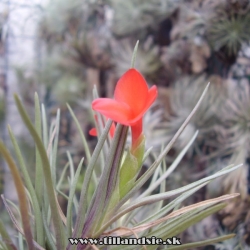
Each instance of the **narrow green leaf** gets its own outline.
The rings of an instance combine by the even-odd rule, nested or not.
[[[201,188],[208,184],[210,182],[206,182],[182,194],[172,201],[159,210],[154,214],[150,216],[144,220],[139,223],[138,225],[142,224],[159,219],[166,215],[169,212],[174,208],[176,207],[176,205],[180,204],[187,198],[193,194]]]
[[[33,238],[30,225],[29,219],[27,199],[26,197],[25,190],[22,180],[20,176],[17,168],[10,154],[4,145],[2,141],[0,141],[0,151],[1,153],[5,159],[10,169],[15,185],[18,196],[19,203],[20,205],[20,209],[22,221],[23,228],[27,243],[29,249],[32,250],[34,249]]]
[[[86,139],[82,130],[79,122],[73,111],[69,105],[67,103],[67,108],[68,108],[73,119],[75,123],[78,130],[78,134],[79,133],[82,140],[83,145],[86,155],[86,159],[88,164],[90,164],[91,159],[91,155],[89,147]],[[97,185],[98,184],[96,174],[94,170],[93,171],[92,175],[91,173],[94,182],[97,187]]]
[[[8,249],[4,243],[0,241],[0,250],[8,250]]]
[[[128,211],[130,211],[138,207],[156,202],[161,200],[166,199],[173,196],[174,195],[181,193],[184,191],[190,190],[192,188],[202,184],[205,182],[209,181],[223,175],[232,171],[243,165],[241,164],[234,167],[231,167],[231,169],[227,169],[227,166],[222,173],[222,171],[220,171],[210,176],[204,178],[200,180],[177,189],[163,193],[153,195],[146,197],[143,198],[138,201],[131,202],[131,203],[125,206],[124,205],[124,210]],[[122,214],[123,214],[124,211],[119,212]]]
[[[67,238],[70,238],[72,235],[72,209],[73,199],[75,195],[76,186],[79,178],[80,172],[81,171],[84,158],[82,158],[80,162],[76,171],[75,176],[72,177],[72,180],[70,189],[69,194],[69,198],[67,208]]]
[[[41,105],[42,115],[42,128],[43,138],[43,142],[46,148],[47,148],[48,144],[48,129],[47,120],[46,111],[44,105],[44,104]]]
[[[57,250],[54,239],[53,240],[52,235],[47,224],[47,222],[45,217],[45,213],[46,212],[42,211],[42,215],[43,223],[45,231],[45,235],[46,235],[47,242],[49,249],[53,250]]]
[[[6,230],[2,221],[0,219],[0,234],[2,238],[1,240],[5,245],[7,250],[17,250],[17,249],[11,239]]]
[[[119,210],[119,212],[115,214],[111,220],[104,225],[103,226],[100,230],[102,230],[103,231],[115,221],[125,214],[141,206],[142,206],[165,199],[169,198],[177,194],[187,191],[204,183],[211,180],[228,173],[242,166],[242,164],[241,164],[234,167],[230,166],[226,167],[214,174],[208,177],[206,177],[200,180],[177,189],[167,192],[160,194],[153,195],[146,197],[143,198],[138,201],[133,201],[127,205],[124,205],[124,208]]]
[[[52,176],[55,186],[56,180],[56,164],[57,156],[58,142],[59,138],[60,124],[60,111],[58,108],[57,113],[55,125],[56,133],[54,138],[54,142],[53,144],[51,158],[52,156],[51,166],[52,172]]]
[[[23,237],[21,233],[19,231],[18,235],[19,249],[20,250],[24,250]]]
[[[75,121],[77,128],[82,140],[85,151],[88,164],[89,164],[91,160],[91,156],[87,141],[83,133],[79,122],[70,106],[67,103],[67,106],[74,121]]]
[[[139,44],[139,40],[137,40],[136,45],[135,45],[132,57],[131,62],[131,68],[134,68],[136,57],[137,52]]]
[[[130,153],[132,152],[127,152],[125,159],[120,169],[119,178],[119,186],[120,196],[121,198],[125,196],[126,194],[132,187],[136,178],[138,171],[138,162],[135,156]]]
[[[70,173],[70,179],[73,180],[74,178],[75,173],[74,172],[74,166],[72,158],[69,152],[70,151],[65,152],[67,153],[68,161],[69,159]]]
[[[60,189],[64,178],[67,170],[69,166],[69,162],[67,162],[64,167],[59,180],[57,184],[56,189],[59,190]]]
[[[171,165],[168,169],[159,179],[154,182],[155,183],[146,189],[139,197],[139,199],[143,197],[144,197],[149,194],[159,186],[162,182],[162,181],[166,180],[166,179],[175,169],[183,158],[186,153],[196,138],[198,134],[198,132],[197,130],[191,139],[181,152],[179,154]]]
[[[38,148],[36,144],[36,151],[35,149],[36,159],[35,180],[35,189],[37,196],[38,201],[40,206],[42,205],[43,187],[43,174],[41,157]],[[35,129],[40,139],[41,137],[41,119],[40,104],[38,95],[35,92]]]
[[[142,162],[143,164],[152,151],[153,147],[151,147],[148,149],[147,150],[144,154]]]
[[[19,147],[15,137],[10,127],[8,125],[8,129],[11,140],[17,157],[23,176],[26,186],[30,194],[33,206],[34,212],[35,223],[36,233],[36,239],[37,243],[43,247],[45,246],[44,237],[44,233],[42,220],[42,216],[39,205],[37,197],[31,180],[23,158]]]
[[[184,231],[189,227],[193,225],[212,214],[213,214],[224,208],[227,205],[224,203],[216,205],[215,205],[206,209],[204,209],[199,213],[198,214],[194,214],[195,212],[195,208],[191,213],[190,211],[190,216],[185,220],[182,219],[181,216],[179,222],[174,228],[166,230],[166,226],[165,228],[163,224],[163,226],[155,231],[151,231],[153,232],[148,235],[154,235],[154,234],[157,230],[158,232],[162,230],[160,229],[163,229],[163,232],[156,235],[159,237],[163,238],[167,238],[175,236]]]
[[[50,204],[52,214],[52,218],[56,234],[57,250],[65,249],[66,239],[63,228],[62,221],[61,221],[59,213],[57,209],[57,205],[56,198],[54,190],[49,161],[47,155],[46,151],[42,142],[40,138],[28,116],[28,115],[23,106],[17,95],[14,96],[16,103],[17,107],[21,116],[36,144],[40,154],[42,162],[44,178],[46,183],[46,188],[48,195],[48,197]]]
[[[177,246],[169,247],[168,250],[181,250],[190,249],[194,249],[198,247],[207,246],[215,243],[224,241],[232,238],[235,237],[235,234],[231,234],[223,236],[222,236],[206,240],[192,243],[189,243]]]
[[[5,195],[1,195],[1,197],[3,201],[5,207],[9,215],[9,216],[17,230],[23,234],[24,234],[22,227],[19,223],[19,222],[15,217],[11,209],[10,208],[8,203],[5,197],[3,196]]]

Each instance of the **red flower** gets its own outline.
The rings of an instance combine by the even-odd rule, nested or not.
[[[92,108],[107,117],[115,121],[124,125],[131,126],[132,132],[132,143],[133,145],[142,133],[142,118],[145,113],[149,108],[155,100],[157,96],[157,89],[155,85],[149,89],[145,80],[141,74],[136,70],[132,68],[127,71],[119,80],[116,86],[114,95],[114,99],[104,98],[99,98],[93,101]]]
[[[92,136],[97,136],[97,132],[96,128],[93,128],[89,130],[89,134]]]
[[[116,128],[114,123],[112,123],[109,133],[110,133],[111,138],[113,138],[115,133],[115,128]],[[89,134],[92,136],[97,136],[97,129],[96,128],[92,128],[91,130],[90,128]],[[97,123],[97,115],[94,116],[94,117]],[[103,125],[104,127],[104,124]]]

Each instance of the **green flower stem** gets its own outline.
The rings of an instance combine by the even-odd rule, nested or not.
[[[53,185],[50,166],[46,151],[42,142],[40,138],[28,116],[28,115],[23,106],[17,95],[14,96],[14,97],[20,114],[29,131],[35,142],[38,148],[41,157],[43,169],[44,176],[46,184],[46,187],[50,204],[52,216],[52,218],[55,230],[56,236],[57,249],[60,250],[65,249],[66,238],[61,219],[58,211],[56,198]]]
[[[95,216],[91,215],[94,220],[91,233],[93,234],[102,225],[107,213],[111,214],[110,212],[119,200],[119,193],[115,192],[118,185],[118,174],[121,161],[127,136],[128,127],[123,125],[119,124],[116,129],[116,133],[110,149],[109,155],[102,175],[98,187],[97,191],[94,197],[94,203],[92,206]]]
[[[2,141],[0,141],[0,151],[5,159],[10,169],[15,185],[18,196],[18,198],[20,206],[20,210],[22,221],[23,229],[26,239],[28,247],[29,250],[34,250],[33,238],[30,225],[29,219],[29,210],[27,202],[27,198],[25,193],[25,189],[17,168],[10,154],[4,145]]]
[[[81,236],[81,231],[82,231],[85,219],[85,215],[87,206],[87,201],[88,191],[91,179],[92,174],[98,158],[104,144],[109,132],[110,128],[112,124],[112,120],[108,121],[102,134],[97,144],[89,163],[84,177],[83,185],[81,191],[79,206],[78,212],[76,220],[76,223],[73,234],[72,238],[77,238]],[[76,245],[74,245],[68,244],[67,249],[68,250],[76,249]]]
[[[117,183],[117,179],[121,158],[126,140],[128,127],[123,125],[119,124],[116,129],[115,136],[112,143],[105,167],[100,179],[99,184],[94,194],[90,205],[88,210],[84,229],[82,235],[83,238],[87,232],[89,235],[89,230],[95,230],[95,225],[101,226],[99,221],[101,217],[104,218],[106,213],[104,213],[105,209],[109,204],[110,199],[113,191]]]

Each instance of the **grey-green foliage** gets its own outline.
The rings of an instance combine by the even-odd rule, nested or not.
[[[66,75],[60,79],[57,83],[55,87],[54,89],[53,87],[53,92],[56,99],[59,104],[64,105],[67,103],[71,104],[76,102],[77,98],[80,98],[84,95],[82,95],[84,88],[84,83],[80,81],[80,79],[79,78],[74,76],[75,75]]]
[[[62,38],[63,40],[63,35],[64,35],[68,32],[70,27],[73,23],[75,21],[81,16],[81,13],[83,9],[83,5],[81,2],[83,1],[75,0],[71,1],[65,0],[58,0],[54,1],[50,1],[48,5],[45,8],[42,16],[41,19],[40,26],[41,24],[41,32],[42,36],[47,34],[56,36],[59,42]]]
[[[250,31],[249,27],[250,17],[249,10],[245,13],[241,14],[237,13],[229,13],[222,11],[217,14],[214,19],[210,20],[210,25],[208,25],[207,37],[212,46],[215,51],[219,51],[220,49],[224,49],[228,55],[236,55],[240,49],[242,44],[248,41],[250,36]]]
[[[142,42],[138,48],[137,53],[135,66],[143,75],[148,76],[153,76],[159,70],[162,65],[159,55],[159,47],[153,43],[152,37],[147,39],[144,43]],[[134,42],[128,39],[117,42],[113,49],[113,59],[115,66],[117,75],[120,76],[130,68],[130,59],[133,53]]]
[[[206,85],[209,80],[207,76],[204,74],[197,77],[184,77],[177,81],[174,86],[173,93],[170,97],[171,114],[169,114],[168,119],[168,123],[167,128],[169,135],[173,134],[176,129],[188,115],[188,114],[195,104]],[[224,100],[225,90],[221,85],[211,82],[207,93],[197,112],[192,119],[182,134],[178,139],[176,147],[179,149],[183,147],[190,138],[194,131],[199,130],[199,138],[204,138],[205,135],[213,130],[215,125],[217,125],[218,121],[217,115],[220,116],[220,109],[223,104]]]
[[[224,152],[231,152],[231,157],[228,162],[241,162],[245,163],[249,155],[250,149],[250,138],[249,134],[250,130],[250,93],[249,84],[246,79],[241,81],[227,80],[227,98],[225,104],[221,110],[220,123],[219,136],[220,148],[222,148]],[[249,165],[245,164],[240,171],[236,171],[233,175],[229,175],[223,179],[223,186],[225,190],[236,191],[241,193],[242,197],[246,197],[247,193],[247,178],[248,166]]]
[[[114,10],[114,18],[112,28],[113,33],[117,36],[121,37],[122,36],[127,36],[133,33],[141,30],[147,27],[151,26],[151,27],[156,25],[163,20],[171,15],[177,7],[179,1],[169,0],[158,0],[154,1],[146,0],[129,0],[125,1],[121,0],[110,0],[111,5]]]

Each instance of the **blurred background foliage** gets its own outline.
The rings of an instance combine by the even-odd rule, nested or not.
[[[129,68],[134,45],[138,39],[140,42],[135,66],[145,77],[149,85],[156,84],[159,89],[159,97],[155,106],[145,115],[144,128],[147,139],[147,147],[153,146],[156,152],[161,146],[169,141],[193,108],[208,82],[210,82],[209,90],[198,111],[177,142],[166,160],[169,164],[173,160],[175,155],[186,145],[196,130],[199,130],[198,138],[168,183],[168,189],[175,188],[212,173],[229,163],[245,163],[243,167],[223,178],[215,181],[193,197],[190,203],[230,192],[240,192],[242,197],[230,202],[229,206],[218,215],[207,219],[187,231],[182,237],[183,241],[197,241],[220,235],[225,232],[235,232],[237,236],[234,241],[216,245],[208,249],[250,249],[250,217],[249,208],[250,178],[249,174],[250,154],[250,91],[249,87],[250,71],[250,0],[125,0],[52,0],[42,11],[37,32],[42,49],[41,61],[38,68],[15,68],[21,86],[20,93],[25,102],[33,108],[33,97],[35,89],[39,92],[51,119],[53,119],[57,108],[62,108],[59,157],[61,165],[66,162],[65,148],[73,154],[73,160],[77,163],[84,153],[80,140],[65,104],[69,103],[74,109],[85,133],[93,126],[93,117],[90,108],[92,97],[92,90],[95,84],[101,97],[111,97],[117,80]],[[94,146],[97,139],[88,137],[90,145]],[[0,118],[4,109],[0,104]]]

